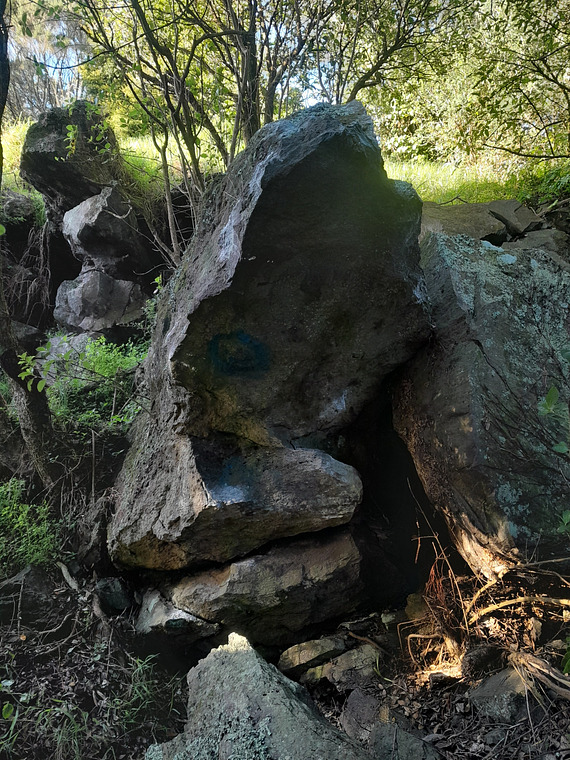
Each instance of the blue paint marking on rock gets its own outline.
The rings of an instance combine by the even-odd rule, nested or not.
[[[238,375],[264,373],[269,369],[270,361],[270,352],[267,346],[242,330],[226,334],[219,334],[213,337],[209,343],[208,348],[209,357],[215,369],[222,374],[231,376]]]

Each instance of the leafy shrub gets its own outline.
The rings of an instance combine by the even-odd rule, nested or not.
[[[46,565],[52,562],[61,552],[61,526],[51,515],[47,504],[29,504],[24,501],[24,481],[13,478],[0,485],[0,576],[6,577],[22,569],[28,564]]]
[[[516,186],[516,194],[519,200],[535,205],[546,203],[570,197],[570,163],[566,161],[531,162],[513,178],[513,182]]]
[[[56,419],[66,428],[72,427],[80,433],[88,429],[108,429],[120,431],[133,420],[140,407],[135,397],[134,371],[147,354],[148,345],[129,342],[121,346],[107,341],[104,337],[87,341],[85,349],[79,352],[71,348],[58,358],[44,360],[43,373],[55,373],[55,378],[46,390],[51,411]],[[50,356],[51,346],[50,342],[37,351],[39,359]]]

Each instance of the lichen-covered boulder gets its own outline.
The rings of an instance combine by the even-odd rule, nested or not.
[[[555,254],[537,250],[508,251],[465,237],[431,235],[423,243],[422,259],[428,291],[432,302],[435,338],[431,345],[420,352],[406,371],[395,394],[394,425],[409,447],[429,500],[445,513],[459,549],[473,568],[491,576],[513,563],[513,550],[539,550],[544,557],[565,547],[567,538],[558,533],[561,512],[567,509],[570,461],[564,447],[570,445],[568,429],[570,316],[570,266]]]
[[[357,478],[345,466],[315,451],[338,439],[339,432],[352,423],[389,373],[411,357],[429,333],[422,288],[418,244],[421,202],[409,186],[387,180],[370,120],[359,103],[341,107],[320,106],[261,129],[207,198],[190,248],[159,306],[157,325],[145,372],[151,412],[138,422],[118,486],[118,507],[109,532],[110,555],[122,566],[170,569],[213,559],[228,560],[273,539],[321,529],[349,520],[359,499]]]
[[[274,760],[371,760],[372,756],[324,719],[318,712],[304,689],[285,677],[273,666],[265,662],[249,645],[243,637],[232,634],[227,645],[214,650],[188,673],[189,696],[188,709],[189,718],[183,734],[166,744],[154,745],[146,751],[145,760]]]

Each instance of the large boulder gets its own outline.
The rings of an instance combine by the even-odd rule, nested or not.
[[[156,450],[156,465],[150,471],[130,473],[136,481],[132,486],[147,507],[134,522],[130,512],[119,510],[115,516],[109,546],[115,562],[125,567],[143,567],[161,570],[179,570],[208,560],[221,562],[246,554],[271,540],[336,526],[349,521],[361,500],[362,490],[360,478],[354,469],[317,450],[255,448],[240,453],[209,445],[198,439],[191,442],[180,437],[178,451],[161,451],[162,442],[155,429],[145,445]],[[164,454],[172,456],[168,469],[161,469]],[[147,502],[149,489],[154,496],[151,502]]]
[[[62,327],[69,330],[93,333],[103,333],[117,326],[126,325],[143,316],[146,298],[138,284],[129,280],[118,280],[101,271],[85,269],[75,280],[65,280],[58,288],[54,313],[55,321]]]
[[[371,760],[372,756],[324,719],[317,711],[304,689],[286,678],[273,666],[265,662],[249,645],[243,637],[232,634],[228,644],[213,651],[188,673],[189,698],[188,707],[189,718],[184,733],[170,742],[149,748],[145,756],[146,760],[255,760],[269,760],[273,758],[292,760]]]
[[[124,200],[116,187],[106,187],[98,195],[90,197],[64,214],[62,232],[68,242],[75,257],[82,262],[84,268],[94,268],[118,279],[134,279],[133,272],[145,272],[156,263],[148,256],[145,244],[139,233],[137,217],[131,203]]]
[[[465,237],[449,237],[431,234],[423,243],[422,261],[433,309],[435,340],[419,354],[406,371],[395,394],[394,425],[409,447],[428,498],[444,512],[460,549],[472,568],[491,576],[504,570],[513,560],[513,550],[536,550],[546,556],[565,547],[567,538],[558,533],[561,512],[568,508],[569,458],[563,451],[568,439],[568,402],[570,398],[568,355],[568,305],[570,301],[570,266],[555,254],[542,251],[509,251]]]
[[[121,162],[114,134],[103,118],[98,107],[85,101],[78,101],[67,107],[55,108],[43,113],[27,131],[21,156],[20,171],[23,179],[40,192],[46,198],[51,210],[59,216],[86,199],[100,192],[102,188],[111,184],[120,176]]]
[[[360,552],[347,530],[327,535],[301,539],[276,546],[264,554],[253,555],[220,568],[206,570],[184,578],[165,589],[165,594],[175,607],[197,618],[213,623],[219,622],[230,629],[242,631],[253,641],[264,644],[289,644],[297,632],[354,610],[362,600],[363,589]]]
[[[349,520],[359,499],[358,477],[348,468],[314,449],[336,451],[339,433],[353,422],[388,374],[411,357],[429,335],[417,244],[422,204],[409,186],[387,180],[370,120],[359,103],[341,107],[320,106],[262,129],[208,196],[192,244],[159,305],[157,327],[145,369],[151,410],[136,425],[132,446],[119,481],[118,509],[108,532],[111,556],[123,566],[170,569],[214,559],[230,559],[278,537],[319,530]]]

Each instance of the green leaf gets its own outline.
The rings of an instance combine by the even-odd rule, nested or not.
[[[38,381],[37,388],[38,392],[40,392],[41,393],[45,387],[46,383],[46,379],[42,379]]]
[[[561,357],[566,361],[570,362],[570,349],[566,349],[562,351],[561,352]]]
[[[559,392],[556,387],[552,386],[549,390],[545,398],[546,404],[550,407],[554,407],[557,402],[559,398]]]
[[[560,442],[552,447],[552,450],[558,453],[564,454],[568,454],[570,450],[568,444],[564,442]]]
[[[13,714],[14,710],[14,708],[13,704],[9,703],[5,703],[2,708],[2,718],[6,720],[9,720]]]
[[[0,224],[0,236],[6,234],[6,229],[4,225]]]

